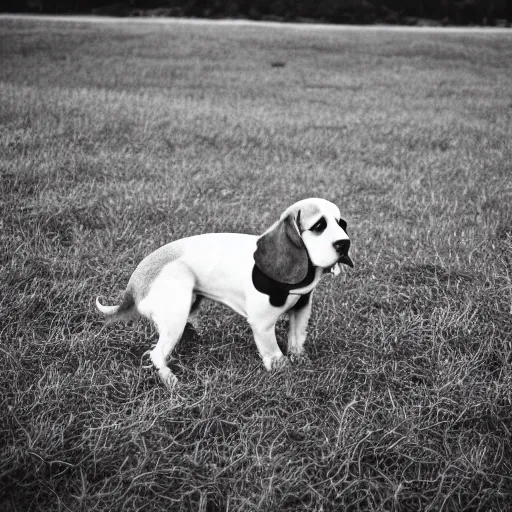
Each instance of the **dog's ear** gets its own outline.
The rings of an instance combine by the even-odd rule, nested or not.
[[[298,225],[300,225],[300,209],[297,213],[293,212],[283,219],[278,222],[274,228],[260,237],[257,242],[257,248],[254,254],[255,263],[265,275],[279,282],[289,284],[297,284],[307,277],[309,260],[307,251],[299,231]]]

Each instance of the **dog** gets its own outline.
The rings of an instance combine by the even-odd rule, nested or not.
[[[119,305],[111,306],[102,305],[97,297],[96,306],[100,312],[113,319],[141,315],[151,320],[159,332],[158,342],[149,353],[151,360],[164,384],[172,389],[177,379],[165,362],[181,337],[187,322],[197,327],[200,301],[205,298],[225,304],[246,318],[251,326],[257,348],[267,371],[281,366],[287,361],[276,342],[275,323],[282,314],[289,313],[288,356],[292,359],[300,359],[303,353],[313,291],[323,274],[330,271],[336,275],[340,273],[340,264],[354,266],[349,254],[350,243],[346,221],[342,219],[338,207],[325,199],[311,198],[296,202],[285,210],[277,221],[260,236],[246,234],[224,233],[203,234],[177,240],[163,246],[144,258],[131,275],[123,299]]]

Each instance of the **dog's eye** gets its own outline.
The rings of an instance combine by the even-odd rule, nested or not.
[[[337,220],[338,225],[345,231],[347,230],[347,222],[344,220],[340,218],[341,219]]]
[[[321,217],[310,229],[310,231],[314,232],[319,233],[323,232],[326,228],[327,227],[327,223],[324,217]]]

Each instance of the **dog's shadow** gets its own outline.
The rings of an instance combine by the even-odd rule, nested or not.
[[[181,380],[185,374],[190,372],[194,373],[199,369],[218,368],[230,364],[243,366],[251,355],[259,362],[259,359],[250,328],[243,319],[234,314],[228,314],[220,322],[219,315],[214,313],[202,316],[199,330],[187,322],[179,342],[174,349],[168,363],[169,368]],[[134,368],[141,365],[149,369],[154,369],[148,353],[154,348],[158,339],[158,334],[153,326],[148,322],[143,321],[143,325],[137,331],[134,342],[131,343],[126,351],[126,357]]]
[[[183,380],[187,374],[210,369],[224,367],[231,365],[238,367],[246,366],[248,360],[253,359],[255,364],[261,364],[257,351],[252,332],[246,321],[234,313],[217,311],[220,306],[213,303],[206,307],[202,316],[199,329],[187,323],[181,338],[168,361],[168,366],[179,380]],[[157,375],[149,357],[149,353],[154,347],[158,339],[158,333],[150,322],[138,319],[139,327],[135,332],[131,330],[131,343],[125,353],[129,363],[134,369],[142,366]],[[287,355],[287,334],[289,323],[287,317],[282,317],[276,324],[276,334],[279,346],[283,353]]]

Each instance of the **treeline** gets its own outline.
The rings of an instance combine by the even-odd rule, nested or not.
[[[306,22],[317,21],[332,23],[353,23],[362,24],[379,23],[468,25],[469,24],[510,26],[512,21],[512,0],[396,0],[120,0],[6,0],[3,11],[20,12],[63,13],[84,13],[105,14],[119,16],[174,16],[224,18],[243,18],[259,20],[292,21]]]

